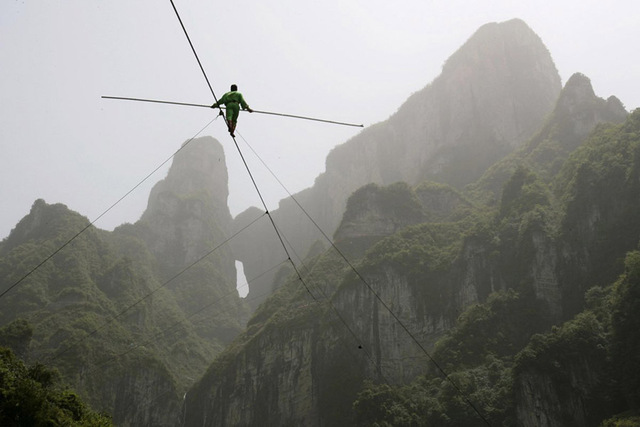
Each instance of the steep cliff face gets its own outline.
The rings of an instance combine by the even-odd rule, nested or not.
[[[617,365],[623,363],[634,353],[633,346],[634,338],[622,345],[613,338],[620,334],[638,336],[632,328],[617,333],[611,330],[618,326],[610,317],[627,317],[626,310],[637,304],[638,298],[624,292],[638,286],[638,272],[637,251],[625,259],[625,253],[636,249],[640,238],[640,224],[636,213],[640,207],[640,138],[640,111],[636,111],[620,126],[600,125],[589,139],[570,156],[558,175],[556,189],[564,194],[564,207],[555,243],[555,255],[546,261],[546,267],[555,269],[555,293],[559,295],[561,319],[570,321],[544,335],[534,336],[528,346],[517,356],[514,371],[515,408],[519,425],[528,426],[601,425],[603,419],[637,406],[627,404],[621,395],[630,391],[618,387],[629,375],[628,369],[616,369]],[[606,291],[601,288],[615,281],[614,285]],[[624,275],[616,281],[616,277],[624,271]]]
[[[210,137],[202,137],[186,142],[175,156],[166,178],[157,183],[150,193],[148,207],[137,223],[117,228],[114,233],[123,240],[130,236],[141,239],[154,257],[154,261],[163,280],[171,280],[167,290],[171,292],[179,305],[187,313],[198,311],[206,302],[213,303],[224,298],[227,302],[227,313],[219,317],[215,325],[198,326],[197,330],[202,338],[227,341],[239,332],[246,318],[246,309],[243,302],[237,298],[235,259],[226,241],[231,236],[232,220],[227,206],[228,190],[228,178],[223,149],[217,141]]]
[[[305,327],[283,328],[281,323],[265,326],[259,336],[249,340],[241,353],[232,352],[224,356],[187,395],[185,407],[185,425],[219,426],[232,425],[236,426],[273,425],[312,425],[317,414],[316,403],[313,398],[312,358],[314,329]],[[291,395],[279,393],[280,389],[292,387],[305,392],[294,399],[290,399]],[[216,387],[210,388],[210,380],[216,381]],[[281,343],[277,348],[272,346],[273,341]],[[230,404],[218,404],[224,401]]]
[[[166,178],[155,185],[150,193],[148,205],[137,226],[144,229],[144,238],[164,269],[171,271],[194,262],[211,248],[211,244],[219,243],[230,235],[231,219],[227,204],[228,194],[228,178],[222,146],[210,136],[192,140],[176,154]],[[217,256],[223,264],[219,266],[230,279],[235,276],[234,261],[230,255],[228,248],[223,248]]]
[[[268,301],[261,305],[243,333],[217,358],[204,376],[188,393],[185,400],[185,425],[223,426],[230,425],[244,426],[263,425],[317,425],[327,419],[344,420],[350,410],[343,394],[354,395],[364,377],[359,368],[363,353],[349,340],[344,339],[345,330],[336,317],[328,313],[329,306],[322,295],[330,295],[335,288],[344,264],[335,256],[323,255],[308,264],[310,271],[304,287],[298,280],[286,280]],[[331,373],[340,372],[338,376]]]
[[[406,384],[432,369],[432,362],[425,352],[431,353],[436,343],[455,323],[458,316],[468,307],[483,301],[493,292],[514,287],[534,295],[541,312],[550,313],[547,323],[560,318],[557,283],[554,271],[547,271],[555,247],[539,223],[517,233],[520,212],[512,208],[502,216],[511,218],[497,235],[484,235],[481,227],[475,231],[474,220],[444,223],[424,223],[404,228],[383,238],[376,232],[377,242],[357,265],[357,276],[333,250],[305,263],[310,270],[303,279],[313,297],[309,296],[298,280],[291,279],[260,307],[244,335],[216,361],[208,373],[189,394],[186,403],[188,425],[250,425],[258,419],[265,425],[354,425],[352,404],[365,379],[394,384]],[[396,190],[397,200],[413,201],[421,214],[420,205],[407,186],[394,185],[383,189],[368,187],[354,194],[348,204],[354,209],[343,220],[345,237],[357,224],[365,231],[367,218],[371,221],[373,230],[386,230],[384,217],[358,215],[364,212],[385,212],[374,203],[380,199],[369,195]],[[528,199],[531,194],[518,188],[512,199],[505,200],[506,204],[516,204]],[[268,389],[262,397],[254,391]],[[517,268],[504,268],[514,262]]]
[[[637,220],[637,213],[640,208],[640,150],[637,139],[640,121],[637,109],[621,126],[600,126],[586,144],[576,151],[560,172],[557,190],[566,193],[564,214],[560,228],[561,240],[559,266],[565,312],[572,315],[578,312],[584,304],[584,294],[587,289],[611,281],[622,268],[623,253],[620,248],[634,249],[640,240],[640,225]]]
[[[536,336],[516,360],[514,388],[517,418],[520,426],[527,427],[541,426],[552,427],[571,425],[598,426],[605,415],[615,413],[616,406],[621,407],[615,401],[617,397],[610,387],[614,379],[609,376],[613,371],[609,365],[611,356],[607,354],[608,343],[604,333],[605,327],[592,312],[586,312],[560,328],[556,328],[550,333],[544,336]]]
[[[343,219],[334,236],[334,241],[349,258],[356,259],[364,255],[364,251],[383,238],[389,236],[410,225],[421,223],[426,219],[419,202],[408,185],[404,183],[399,183],[387,188],[382,188],[374,184],[367,185],[356,191],[349,199]]]
[[[415,193],[428,219],[433,222],[456,220],[466,215],[468,211],[473,205],[459,192],[450,186],[431,182],[424,182],[415,188]]]
[[[113,412],[118,417],[113,419],[120,426],[144,426],[179,425],[180,404],[180,397],[177,391],[179,387],[174,382],[170,371],[164,366],[153,359],[147,360],[141,360],[120,376],[115,384],[115,399]]]
[[[387,121],[371,126],[349,141],[335,148],[327,157],[326,171],[317,178],[313,187],[294,196],[325,232],[331,235],[338,226],[348,198],[355,190],[369,183],[388,185],[401,180],[414,186],[427,178],[460,187],[477,179],[491,164],[525,142],[539,127],[546,114],[551,110],[561,88],[560,79],[549,53],[537,35],[521,20],[484,25],[448,60],[441,74],[430,85],[411,96]],[[293,201],[285,198],[273,216],[298,253],[306,253],[311,243],[322,237]],[[257,276],[262,270],[257,267],[267,259],[274,264],[277,242],[270,239],[243,251],[250,245],[240,244],[233,249],[249,273],[254,271]],[[271,286],[272,277],[252,284],[252,293],[261,294]]]
[[[370,184],[359,189],[348,199],[347,206],[339,226],[334,235],[334,242],[348,258],[354,260],[362,257],[367,250],[380,240],[393,234],[411,225],[429,222],[447,222],[459,220],[473,210],[473,205],[457,191],[448,185],[425,181],[414,189],[405,183],[399,182],[386,187]]]

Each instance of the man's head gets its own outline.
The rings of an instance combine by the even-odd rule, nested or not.
[[[232,84],[230,89],[232,90],[230,91],[237,91],[237,89],[238,89],[236,84]]]

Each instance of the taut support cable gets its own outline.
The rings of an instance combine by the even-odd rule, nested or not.
[[[186,37],[193,53],[196,59],[204,77],[211,92],[217,104],[218,100],[201,62],[192,42],[188,34],[180,16],[174,3],[173,0],[170,0],[172,6],[179,22]]]

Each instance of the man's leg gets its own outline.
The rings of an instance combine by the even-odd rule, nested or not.
[[[232,125],[234,118],[234,114],[233,109],[230,104],[227,108],[226,113],[226,123],[228,127],[228,131],[233,134]]]
[[[230,104],[230,105],[233,108],[229,108],[229,106],[227,111],[231,111],[231,116],[229,122],[229,126],[230,126],[229,130],[232,137],[235,137],[235,134],[234,134],[239,114],[240,106],[237,104]]]

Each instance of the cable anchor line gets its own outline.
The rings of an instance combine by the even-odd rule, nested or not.
[[[365,128],[363,124],[357,124],[310,117],[275,112],[255,110],[254,108],[253,113],[293,118],[320,122],[345,126]],[[178,102],[161,100],[127,97],[106,96],[102,96],[103,99],[120,100],[142,102],[165,104],[196,107],[210,108],[210,105],[191,103]],[[226,107],[219,107],[223,109]]]

